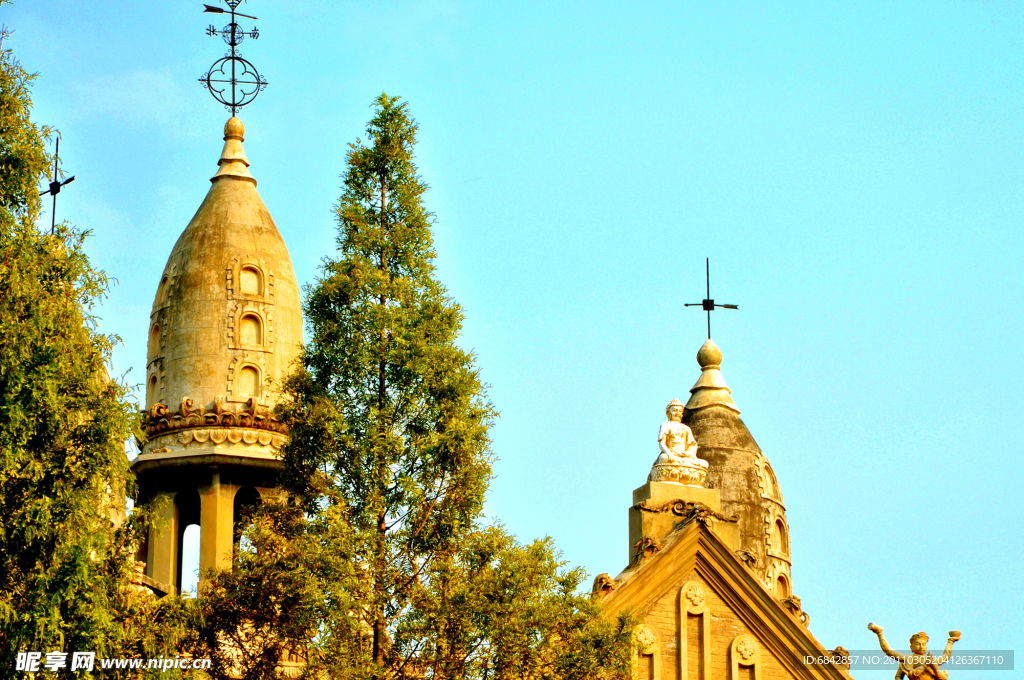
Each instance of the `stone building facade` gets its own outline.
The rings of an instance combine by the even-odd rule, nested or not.
[[[630,610],[639,620],[633,634],[633,677],[639,680],[778,680],[793,678],[849,678],[848,668],[836,664],[810,665],[804,662],[805,655],[831,656],[809,631],[809,618],[793,594],[788,524],[778,481],[770,464],[743,423],[720,369],[722,351],[709,339],[697,355],[701,371],[681,419],[696,439],[698,461],[677,459],[677,465],[706,469],[706,476],[699,485],[665,481],[653,472],[648,482],[633,492],[633,504],[629,510],[629,565],[615,579],[604,573],[595,579],[594,594],[609,614]],[[668,450],[658,462],[672,456]]]

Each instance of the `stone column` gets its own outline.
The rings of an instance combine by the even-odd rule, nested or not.
[[[157,516],[156,525],[150,528],[148,544],[147,567],[147,575],[156,581],[173,586],[176,593],[178,587],[177,576],[180,546],[178,544],[179,526],[178,507],[174,501],[175,493],[160,493],[152,503]]]
[[[206,581],[206,571],[212,568],[226,570],[232,568],[234,508],[234,496],[240,487],[221,483],[220,471],[213,471],[210,485],[199,490],[201,506],[200,533],[200,584]]]

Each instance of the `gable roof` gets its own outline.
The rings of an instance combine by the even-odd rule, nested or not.
[[[793,677],[812,679],[851,680],[848,671],[831,664],[805,664],[804,655],[831,656],[822,644],[761,583],[714,531],[699,521],[692,520],[678,528],[665,538],[662,548],[652,556],[630,566],[615,579],[617,586],[602,601],[603,609],[613,615],[629,609],[641,615],[670,591],[685,582],[695,571],[773,655]]]

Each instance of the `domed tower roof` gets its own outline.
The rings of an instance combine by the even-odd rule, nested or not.
[[[159,283],[150,321],[146,397],[148,441],[135,466],[146,468],[159,459],[186,458],[214,453],[269,459],[283,441],[279,427],[268,415],[279,399],[280,384],[299,352],[302,335],[300,294],[287,248],[257,190],[243,146],[244,125],[233,116],[224,127],[224,147],[209,192],[171,251]]]
[[[760,449],[741,418],[739,410],[720,370],[722,352],[710,338],[699,350],[697,358],[702,373],[691,391],[683,421],[692,431],[699,447],[697,456],[709,462],[706,486],[720,490],[723,514],[738,516],[739,522],[741,557],[780,600],[792,596],[791,565],[789,531],[782,496],[776,476],[767,458]]]

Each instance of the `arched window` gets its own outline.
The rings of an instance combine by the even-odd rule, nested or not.
[[[240,271],[240,290],[242,294],[262,295],[263,285],[262,274],[255,266],[243,266]]]
[[[777,599],[781,600],[787,598],[789,594],[788,582],[785,576],[780,574],[777,578],[775,584],[775,590],[774,594]]]
[[[260,396],[260,379],[259,372],[254,366],[243,366],[238,373],[237,386],[237,396],[242,399]]]
[[[148,381],[146,394],[147,406],[152,406],[155,402],[156,397],[157,379],[157,375],[152,375]]]
[[[240,321],[240,336],[241,344],[248,346],[259,346],[263,344],[263,339],[262,326],[260,318],[253,314],[245,314]]]
[[[156,299],[156,306],[162,305],[166,301],[168,277],[164,276],[159,284]]]
[[[771,466],[767,465],[766,464],[765,469],[768,475],[770,486],[769,492],[775,499],[781,500],[782,497],[777,478]]]
[[[785,525],[781,518],[777,518],[775,524],[774,536],[776,545],[775,548],[780,554],[788,555],[789,553],[788,537]]]
[[[159,339],[160,329],[158,325],[154,324],[151,330],[149,342],[149,352],[148,357],[151,359],[157,356],[159,349]]]

